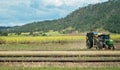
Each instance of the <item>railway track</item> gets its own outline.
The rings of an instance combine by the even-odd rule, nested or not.
[[[25,56],[28,57],[32,56],[35,57],[35,56],[38,57],[38,56],[41,57],[51,57],[49,56],[54,57],[52,56],[56,57],[54,56],[58,57],[61,56],[59,57],[63,56],[67,57],[68,55],[68,57],[73,56],[100,56],[98,57],[103,56],[120,56],[120,51],[0,51],[0,57],[4,57],[8,56],[12,57],[11,56],[15,57],[13,56],[18,57],[24,56],[25,58]]]
[[[120,64],[120,60],[0,60],[0,62],[119,62]]]
[[[0,62],[72,62],[76,63],[83,62],[119,62],[120,64],[120,57],[119,56],[117,57],[118,56],[113,57],[109,56],[110,57],[107,56],[105,56],[101,57],[103,56],[99,57],[91,56],[90,57],[86,56],[82,56],[81,58],[81,56],[73,57],[61,57],[63,56],[59,57],[61,56],[57,57],[52,57],[54,56],[50,57],[35,57],[31,56],[33,57],[0,57]]]
[[[14,52],[10,51],[0,51],[0,62],[77,62],[75,63],[80,62],[116,62],[120,63],[120,51],[68,51],[70,52],[66,51],[36,51],[38,52],[32,51],[33,52],[27,51],[22,51],[24,52],[18,51],[12,51]]]

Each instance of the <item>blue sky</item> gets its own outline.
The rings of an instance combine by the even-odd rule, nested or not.
[[[31,22],[38,21],[50,20],[62,18],[64,17],[76,9],[78,9],[80,7],[86,6],[90,4],[94,4],[106,1],[109,1],[107,0],[0,0],[0,26],[8,26],[23,25]]]

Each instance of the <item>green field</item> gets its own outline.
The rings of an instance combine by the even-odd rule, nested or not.
[[[109,67],[95,68],[90,67],[92,68],[80,68],[78,67],[72,68],[62,67],[64,68],[56,67],[32,67],[34,68],[28,67],[30,68],[24,67],[13,67],[7,66],[9,67],[4,66],[0,66],[0,70],[120,70],[120,67]]]
[[[71,50],[78,51],[86,48],[84,43],[80,43],[78,42],[76,43],[70,43],[62,44],[56,43],[58,44],[53,43],[55,44],[4,44],[0,45],[0,50],[3,51],[3,50],[6,51],[12,51],[10,50],[17,51],[73,51]]]

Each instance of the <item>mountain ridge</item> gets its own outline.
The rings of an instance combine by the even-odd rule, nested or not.
[[[47,32],[51,30],[60,32],[61,33],[71,33],[76,31],[80,32],[95,31],[108,31],[112,33],[120,33],[120,19],[119,21],[120,17],[120,7],[119,9],[120,5],[120,0],[109,0],[108,2],[100,3],[94,5],[90,5],[82,8],[80,8],[74,11],[70,14],[68,15],[64,18],[59,19],[55,20],[48,20],[40,22],[41,21],[35,22],[33,22],[22,26],[16,27],[11,28],[9,31],[16,32],[29,32],[33,31],[33,32],[37,31],[42,32]]]

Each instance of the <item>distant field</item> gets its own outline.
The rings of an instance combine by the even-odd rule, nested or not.
[[[84,44],[85,38],[85,36],[47,36],[43,37],[41,36],[37,37],[33,37],[29,36],[28,37],[24,36],[20,36],[15,37],[0,37],[0,45],[1,43],[0,48],[0,50],[8,50],[6,51],[11,50],[18,50],[16,51],[21,50],[27,50],[25,51],[29,50],[34,51],[32,50],[36,51],[45,50],[49,50],[53,51],[54,50],[59,50],[57,51],[62,50],[67,50],[71,51],[69,50],[74,50],[78,51],[80,49],[85,48],[85,42]],[[83,47],[80,47],[81,46]]]
[[[39,44],[54,43],[68,43],[82,41],[86,39],[86,36],[39,36],[35,37],[29,36],[16,36],[12,37],[10,36],[6,37],[2,36],[4,37],[0,37],[0,44]],[[112,34],[111,37],[112,39],[116,41],[116,40],[120,40],[120,35],[118,34]]]
[[[111,36],[111,40],[112,39],[117,42],[119,42],[120,40],[120,34],[112,34]]]
[[[43,37],[41,36],[37,37],[33,37],[27,36],[29,37],[21,36],[22,37],[16,36],[18,37],[0,37],[0,43],[3,44],[38,44],[51,43],[65,43],[74,42],[82,40],[85,40],[85,36],[47,36]]]
[[[46,50],[50,51],[54,51],[55,50],[60,51],[64,50],[65,51],[69,51],[73,50],[76,51],[86,49],[86,42],[85,44],[86,37],[84,36],[39,36],[35,37],[31,36],[12,36],[4,37],[6,36],[1,36],[0,39],[0,50],[4,50],[8,51],[11,50],[22,51],[20,50],[29,51],[41,51],[39,50],[45,51],[43,50],[48,51]],[[112,34],[111,37],[114,41],[115,40],[116,43],[117,41],[116,47],[119,47],[120,35],[118,34]]]

